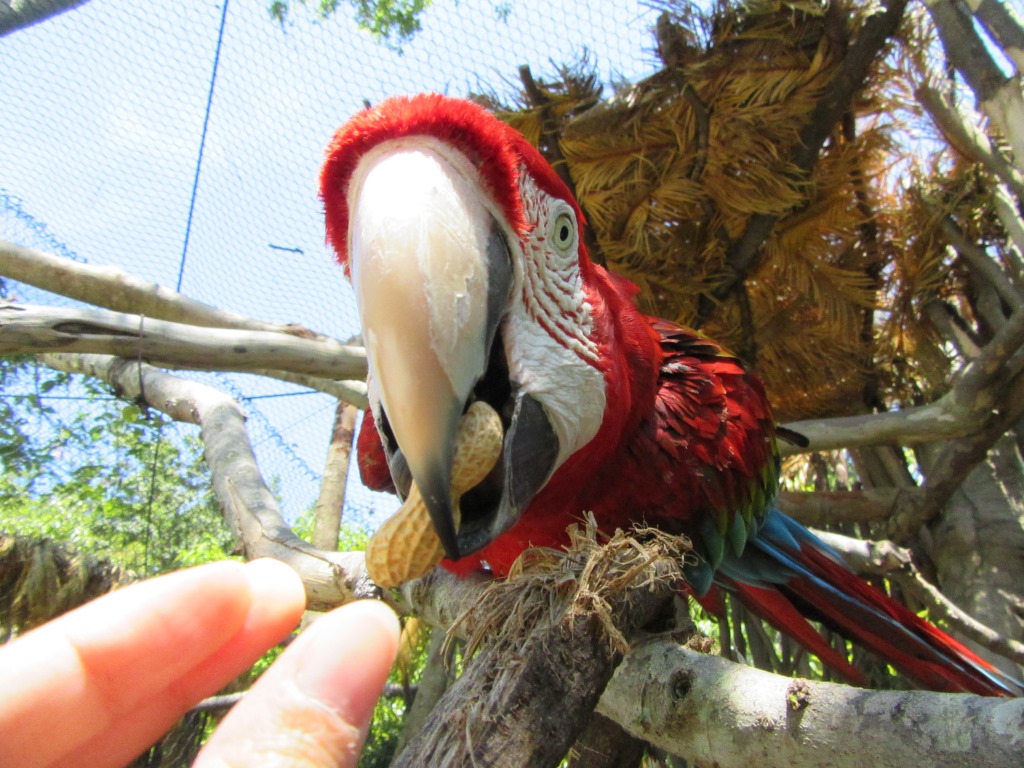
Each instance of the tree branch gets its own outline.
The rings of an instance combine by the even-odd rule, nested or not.
[[[812,526],[830,525],[843,522],[875,522],[888,519],[895,511],[908,505],[920,505],[923,501],[923,491],[916,488],[899,488],[887,487],[857,491],[811,492],[781,491],[778,498],[778,506],[781,511],[805,525]]]
[[[966,4],[985,29],[1000,46],[1019,71],[1024,71],[1024,26],[1009,6],[998,0],[966,0]]]
[[[1024,716],[1024,700],[1002,700],[968,695],[921,692],[868,691],[840,685],[809,682],[766,673],[688,649],[661,635],[629,651],[602,695],[596,710],[642,740],[696,763],[742,768],[761,763],[802,768],[806,766],[904,768],[910,759],[942,768],[1000,768],[1018,765],[1024,737],[1018,726]],[[561,719],[562,698],[535,716],[507,717],[505,712],[520,708],[522,701],[492,679],[501,672],[515,678],[534,663],[534,653],[557,661],[540,679],[530,673],[531,686],[558,688],[552,677],[578,674],[562,667],[588,667],[592,660],[586,653],[564,655],[564,636],[548,632],[540,644],[543,654],[527,641],[515,652],[476,657],[473,663],[492,671],[492,678],[470,677],[462,698],[434,715],[448,742],[459,739],[477,746],[478,728],[532,729],[531,739],[548,737]],[[430,623],[456,621],[453,630],[463,636],[486,632],[486,611],[470,610],[488,601],[486,580],[460,580],[440,569],[401,588],[400,599]],[[868,559],[885,552],[884,563],[872,567],[893,579],[906,572],[908,553],[888,542],[877,543]],[[544,765],[542,761],[524,762],[523,752],[505,742],[500,752],[482,748],[471,753],[484,765]],[[473,765],[463,746],[449,744],[451,761],[417,762],[410,754],[401,765]],[[482,698],[498,706],[487,714],[484,727],[468,715]],[[846,543],[864,544],[847,537],[832,537],[829,542],[847,551]],[[594,626],[578,622],[572,633],[594,633]],[[517,612],[506,607],[500,615],[512,617]],[[498,630],[492,636],[508,636]]]
[[[1024,299],[1019,292],[1012,284],[1003,270],[988,254],[984,248],[969,239],[950,216],[945,216],[941,223],[942,234],[964,260],[972,271],[976,273],[993,287],[1001,300],[1015,313],[1024,309]]]
[[[790,423],[783,426],[807,437],[809,444],[805,448],[782,443],[779,450],[783,455],[878,444],[909,445],[952,438],[958,438],[987,433],[998,409],[1005,407],[1006,379],[1011,372],[1006,365],[1024,344],[1024,310],[1013,314],[975,358],[962,368],[949,392],[933,403],[892,412],[826,419],[812,419]]]
[[[863,690],[835,684],[789,679],[699,653],[661,638],[633,649],[611,678],[597,710],[625,727],[629,732],[691,762],[725,768],[748,768],[752,765],[784,765],[790,768],[898,768],[926,764],[932,768],[1018,768],[1024,745],[1024,699],[995,699],[970,695]]]
[[[340,379],[363,379],[366,374],[366,355],[362,347],[344,345],[328,338],[309,339],[276,332],[197,327],[185,324],[102,310],[44,307],[1,302],[0,307],[0,354],[13,354],[49,352],[71,352],[109,355],[131,359],[140,358],[152,363],[219,371],[242,371],[274,367],[298,373]]]
[[[1024,170],[1024,101],[1021,94],[1019,79],[1005,76],[976,31],[971,18],[960,6],[950,0],[924,0],[938,31],[947,59],[964,77],[974,93],[981,111],[985,113],[1008,142],[1013,151],[1013,162],[1018,171]]]
[[[993,406],[998,408],[980,431],[968,436],[944,443],[937,456],[930,461],[930,465],[935,468],[927,477],[923,487],[924,497],[922,503],[915,506],[898,509],[887,523],[887,534],[897,541],[907,541],[924,525],[937,516],[970,473],[986,456],[994,444],[1015,424],[1024,416],[1024,377],[1018,376],[1011,386],[1004,387],[998,394],[1001,402]],[[1024,312],[1014,316],[1019,318]]]
[[[780,442],[779,449],[783,456],[809,452],[875,445],[910,445],[968,435],[979,429],[978,417],[987,415],[988,409],[973,409],[960,405],[948,394],[935,402],[894,411],[853,416],[802,420],[785,424],[786,428],[804,435],[808,440],[808,445],[803,447]]]
[[[336,380],[279,370],[261,369],[254,369],[246,372],[248,373],[285,381],[330,395],[341,401],[352,405],[360,409],[368,408],[368,398],[366,382],[353,380]],[[171,369],[175,366],[165,366]]]
[[[405,766],[517,765],[556,766],[563,759],[588,719],[610,675],[628,647],[626,638],[657,616],[678,589],[685,542],[663,534],[647,533],[644,543],[619,533],[603,546],[597,543],[596,526],[588,525],[584,531],[573,531],[573,546],[567,554],[535,549],[527,559],[528,567],[508,580],[492,582],[463,622],[477,625],[469,646],[482,648],[466,665],[462,677],[448,689],[424,726],[393,764],[394,768]]]
[[[22,247],[0,239],[0,275],[85,303],[116,311],[197,326],[273,332],[308,338],[326,338],[300,326],[267,323],[201,303],[175,291],[124,272],[114,267],[100,267],[60,257],[41,251]]]
[[[1024,252],[1024,222],[1011,196],[1010,190],[1007,185],[999,184],[993,192],[993,206],[996,214],[1003,226],[1009,240],[1008,251],[1012,254],[1015,247],[1018,259]],[[1011,263],[1008,270],[1010,279],[1018,285],[1020,284],[1020,273],[1015,274]],[[1024,199],[1024,188],[1016,193],[1019,199]]]
[[[912,561],[912,555],[910,551],[889,540],[864,540],[835,533],[830,531],[814,530],[813,533],[838,553],[850,568],[859,574],[887,576],[907,568]]]
[[[922,605],[927,605],[952,628],[991,651],[1024,666],[1024,644],[1000,634],[960,609],[934,585],[926,579],[915,564],[912,552],[889,540],[863,540],[816,529],[815,534],[840,554],[849,567],[860,574],[881,576],[894,581],[906,592],[917,598]]]
[[[926,85],[918,87],[915,91],[916,98],[931,116],[936,125],[950,144],[970,160],[980,163],[1019,195],[1024,197],[1024,177],[1006,161],[1004,157],[993,149],[989,138],[981,131],[969,122],[960,110],[950,101],[948,97],[936,89]]]
[[[572,748],[568,768],[640,768],[645,750],[645,742],[628,733],[615,723],[597,712],[593,712],[580,737]]]
[[[178,421],[200,425],[206,459],[216,494],[229,527],[241,545],[247,559],[274,557],[292,566],[302,576],[311,608],[329,608],[356,598],[376,596],[377,589],[366,575],[362,553],[340,553],[318,550],[296,536],[285,522],[259,471],[244,425],[245,417],[238,405],[230,397],[206,385],[173,377],[144,363],[100,355],[47,354],[40,357],[42,363],[59,370],[93,376],[110,384],[120,395],[155,408]]]
[[[343,371],[357,370],[348,354],[363,359],[365,354],[355,346],[342,344],[295,327],[269,324],[220,311],[114,269],[99,268],[0,242],[0,273],[73,298],[118,310],[146,308],[143,329],[148,337],[158,318],[168,317],[205,327],[273,331],[266,339],[288,338],[300,359],[307,352],[316,357],[328,349],[341,350],[342,360],[331,362]],[[810,438],[807,449],[782,444],[782,454],[873,444],[910,444],[970,435],[989,411],[982,404],[972,407],[956,394],[955,390],[934,403],[897,412],[828,419],[808,420],[786,425]],[[217,369],[243,370],[297,383],[330,394],[360,407],[366,406],[365,386],[362,382],[327,379],[319,360],[300,361],[299,370],[285,369],[279,356],[261,366],[253,360],[252,367],[242,367],[251,356],[235,349],[238,336],[224,335],[228,349],[207,347],[205,354],[212,358],[236,358],[232,365],[222,364]],[[139,356],[138,315],[118,325],[109,347],[99,344],[95,349],[109,353],[118,352],[132,358]],[[44,337],[45,344],[67,335],[59,333]],[[208,341],[211,337],[206,331],[190,335]],[[174,366],[172,359],[161,359],[163,365]]]
[[[44,21],[52,17],[73,9],[87,2],[87,0],[6,0],[0,4],[0,38],[19,30]]]

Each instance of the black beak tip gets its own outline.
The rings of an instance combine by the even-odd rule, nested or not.
[[[446,492],[445,494],[422,494],[434,528],[440,540],[446,556],[449,560],[458,560],[461,556],[451,503],[449,496]]]

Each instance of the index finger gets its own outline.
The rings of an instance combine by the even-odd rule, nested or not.
[[[232,562],[215,563],[133,585],[88,604],[20,638],[0,651],[0,679],[5,680],[5,695],[0,701],[0,765],[30,768],[60,764],[65,758],[72,764],[122,765],[158,737],[195,700],[220,688],[293,627],[305,603],[298,580],[286,566],[265,561],[247,566]],[[98,753],[94,759],[82,761],[91,750]]]

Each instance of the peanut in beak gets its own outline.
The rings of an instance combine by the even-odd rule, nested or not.
[[[381,587],[390,588],[426,574],[444,557],[443,547],[432,525],[428,510],[414,482],[402,507],[382,525],[369,541],[366,550],[366,568],[372,580]],[[495,465],[502,451],[503,435],[501,419],[495,410],[484,401],[475,401],[461,418],[458,429],[452,471],[451,491],[455,529],[460,527],[460,501],[463,494],[483,480]]]

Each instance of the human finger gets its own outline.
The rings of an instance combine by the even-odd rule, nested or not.
[[[220,768],[259,765],[265,768],[350,768],[356,764],[372,713],[397,652],[399,635],[398,619],[390,609],[376,601],[358,601],[331,612],[306,629],[229,714],[207,744],[192,768]]]
[[[259,561],[246,565],[234,562],[214,563],[127,587],[90,603],[22,637],[0,651],[0,678],[5,680],[5,695],[0,701],[0,766],[121,765],[150,744],[191,704],[229,681],[290,630],[300,615],[305,600],[296,575],[284,564]],[[96,749],[95,759],[84,760],[84,751]]]

